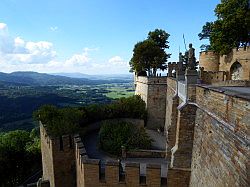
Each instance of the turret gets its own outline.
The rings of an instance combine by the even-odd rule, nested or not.
[[[206,51],[204,52],[200,52],[199,66],[204,68],[204,71],[210,71],[215,72],[219,71],[219,67],[220,55],[212,51]]]

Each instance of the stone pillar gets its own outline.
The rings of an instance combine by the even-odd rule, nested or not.
[[[125,146],[121,146],[122,152],[122,158],[126,158],[126,150]]]
[[[167,175],[167,180],[168,186],[172,187],[176,187],[189,186],[191,168],[192,156],[194,136],[195,119],[196,113],[196,106],[188,104],[182,103],[178,108],[177,128],[176,131],[176,143],[172,150],[170,167],[169,167]]]
[[[178,112],[176,141],[175,150],[172,155],[173,155],[171,159],[172,167],[181,168],[191,168],[192,154],[193,145],[194,131],[195,122],[196,110],[196,106],[190,105],[184,105],[180,108]]]
[[[181,70],[178,70],[177,72],[177,76],[176,77],[178,81],[185,80],[185,72]]]
[[[185,76],[186,85],[187,84],[197,84],[198,77],[198,73],[197,70],[190,70],[186,69]]]

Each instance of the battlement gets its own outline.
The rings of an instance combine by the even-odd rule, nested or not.
[[[71,136],[69,135],[64,135],[60,137],[53,137],[49,135],[48,134],[46,130],[46,126],[44,125],[40,122],[40,126],[41,148],[42,152],[43,172],[43,176],[42,181],[47,180],[50,182],[50,186],[52,187],[59,186],[72,186],[74,183],[74,178],[71,174],[71,171],[74,166],[74,153],[73,140]]]
[[[140,163],[125,163],[123,166],[122,163],[117,160],[109,160],[103,165],[99,159],[92,159],[87,156],[86,150],[83,143],[79,135],[75,135],[75,152],[76,158],[77,182],[77,186],[81,187],[82,186],[93,186],[97,187],[100,186],[104,187],[113,186],[119,186],[123,187],[128,186],[161,186],[162,183],[166,183],[166,179],[161,177],[161,165],[147,164],[146,169],[146,174],[140,173]]]
[[[232,49],[232,52],[233,54],[238,53],[244,54],[245,53],[249,53],[250,51],[250,46],[245,47],[247,48],[241,47],[237,49],[237,48]],[[200,52],[200,56],[212,56],[216,55],[220,56],[219,54],[211,50],[207,50],[209,51],[202,51]]]
[[[241,47],[237,49],[235,48],[233,49],[233,53],[242,53],[240,54],[245,53],[249,53],[250,51],[250,46],[245,47],[247,48]]]
[[[59,137],[54,137],[49,135],[46,130],[46,125],[44,125],[40,122],[39,121],[40,125],[40,132],[44,142],[47,144],[48,149],[51,149],[51,151],[63,151],[72,150],[73,148],[73,139],[71,135],[63,135]]]
[[[136,82],[138,83],[149,84],[166,84],[167,76],[150,77],[143,76],[139,76],[136,78]]]
[[[200,52],[200,56],[206,56],[215,55],[219,55],[219,54],[211,50],[207,50],[209,51],[202,51]]]

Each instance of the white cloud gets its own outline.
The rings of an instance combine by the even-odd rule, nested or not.
[[[40,41],[36,42],[32,41],[26,41],[21,36],[15,37],[10,37],[8,30],[8,26],[4,23],[0,23],[0,71],[8,72],[19,71],[32,71],[52,73],[55,72],[78,72],[90,74],[96,74],[103,73],[101,74],[114,73],[127,73],[129,68],[128,69],[128,64],[122,57],[118,56],[114,56],[109,59],[105,59],[97,60],[96,58],[92,57],[94,53],[99,51],[99,48],[91,48],[85,47],[81,53],[72,54],[71,56],[64,60],[58,60],[57,58],[59,55],[54,48],[53,43],[46,41]]]
[[[6,24],[2,23],[0,23],[0,34],[1,32],[0,39],[0,47],[1,61],[5,61],[9,64],[26,63],[33,63],[37,64],[46,63],[51,60],[55,58],[56,54],[55,50],[53,48],[53,44],[49,42],[45,41],[33,42],[28,42],[24,41],[21,37],[12,38],[14,37],[9,36],[8,28]]]
[[[86,63],[87,63],[92,59],[88,56],[88,52],[86,51],[85,51],[81,54],[74,54],[72,57],[65,61],[65,65],[67,66],[71,66],[78,65],[76,66],[86,65]]]
[[[8,33],[8,29],[7,24],[3,23],[0,23],[0,35],[3,34],[4,34]]]
[[[53,33],[54,32],[58,31],[59,28],[56,26],[51,26],[50,29]]]
[[[110,58],[108,62],[112,65],[126,65],[126,62],[119,56],[115,56],[111,58]]]

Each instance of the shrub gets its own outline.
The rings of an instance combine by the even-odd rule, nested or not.
[[[49,134],[54,136],[58,136],[66,134],[72,134],[78,131],[80,126],[84,127],[87,124],[99,121],[106,119],[125,118],[133,118],[146,119],[146,105],[144,101],[139,96],[135,95],[127,98],[122,98],[110,104],[104,105],[91,105],[78,108],[64,108],[58,109],[57,107],[50,105],[44,105],[38,110],[34,112],[34,118],[40,121],[45,125],[46,129]]]
[[[127,149],[147,149],[151,147],[152,140],[149,137],[145,131],[144,128],[138,128],[135,126],[133,124],[121,121],[114,122],[110,122],[108,121],[103,124],[100,130],[99,135],[99,144],[101,149],[109,153],[117,156],[121,154],[121,146],[123,146]]]
[[[125,118],[131,118],[146,119],[146,105],[144,101],[142,100],[140,96],[136,95],[126,98],[121,98],[117,100],[110,104],[104,105],[91,105],[79,108],[84,114],[82,119],[81,120],[81,126],[98,121],[106,119]]]
[[[65,108],[59,109],[54,106],[48,105],[43,105],[39,110],[34,113],[34,117],[38,120],[40,120],[45,126],[48,133],[53,136],[59,136],[67,134],[72,134],[78,131],[79,127],[79,122],[82,117],[82,112],[76,108]]]

